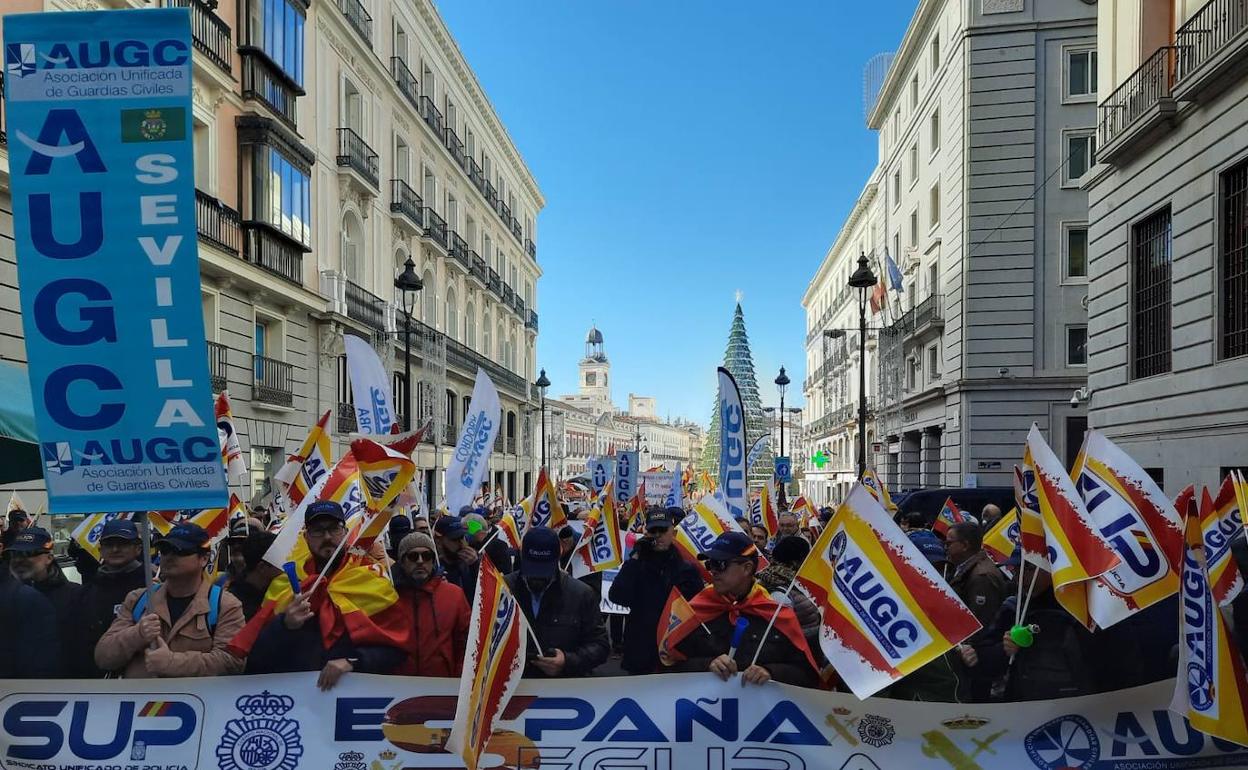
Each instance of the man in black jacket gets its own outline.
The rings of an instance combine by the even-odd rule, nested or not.
[[[29,527],[19,532],[9,548],[10,569],[14,577],[36,589],[51,602],[56,612],[58,635],[60,639],[67,640],[77,633],[80,624],[75,614],[81,586],[68,581],[55,559],[51,534],[39,527]],[[74,668],[62,654],[57,676],[71,676]]]
[[[242,568],[230,581],[228,589],[241,603],[245,619],[249,620],[257,614],[262,604],[269,586],[274,578],[282,573],[262,558],[276,538],[275,534],[263,531],[251,531],[241,542],[234,544],[235,551],[241,558]]]
[[[629,608],[624,634],[623,669],[633,675],[656,673],[660,664],[656,641],[656,632],[660,617],[673,587],[677,588],[687,600],[703,589],[703,581],[697,568],[682,557],[673,546],[675,534],[671,510],[652,506],[646,514],[646,535],[635,543],[630,558],[621,567],[610,588],[609,598],[612,603]]]
[[[609,641],[599,608],[599,599],[588,586],[559,570],[559,539],[554,531],[545,527],[532,527],[524,535],[517,571],[505,576],[506,583],[516,598],[542,648],[536,650],[531,639],[525,640],[529,648],[524,676],[534,678],[587,676],[597,666],[605,662],[609,655]]]
[[[8,574],[0,576],[0,679],[45,679],[59,676],[61,668],[60,644],[55,609],[49,600],[36,590]]]
[[[438,519],[433,528],[433,535],[439,559],[439,565],[442,569],[447,582],[458,586],[462,589],[469,604],[473,602],[479,570],[479,554],[467,541],[468,530],[462,518],[450,514]]]
[[[131,591],[145,587],[146,583],[142,563],[142,544],[137,526],[133,521],[114,519],[104,524],[99,541],[100,553],[100,565],[93,578],[84,584],[75,613],[79,623],[76,633],[63,641],[73,669],[71,676],[85,678],[102,678],[106,673],[95,664],[94,655],[97,643],[113,622],[117,609]]]

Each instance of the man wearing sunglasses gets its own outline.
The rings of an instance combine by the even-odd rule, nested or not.
[[[610,588],[609,598],[613,603],[630,608],[624,631],[624,646],[621,666],[632,675],[656,673],[660,664],[656,642],[656,632],[660,617],[673,587],[677,588],[686,599],[690,599],[704,588],[700,572],[673,548],[675,519],[684,515],[682,509],[654,507],[647,509],[645,523],[646,535],[635,543],[630,557],[621,567]]]
[[[74,636],[66,640],[67,653],[76,669],[72,675],[84,678],[101,678],[106,673],[94,664],[94,650],[100,639],[110,627],[116,615],[117,608],[133,590],[144,588],[146,583],[142,562],[142,546],[138,529],[134,522],[123,519],[114,519],[104,523],[99,540],[100,564],[92,580],[85,581],[75,613],[79,624]]]
[[[76,611],[81,586],[68,580],[55,560],[52,537],[44,528],[30,526],[17,532],[8,548],[10,572],[17,580],[35,589],[47,599],[55,609],[56,624],[64,655],[68,641],[76,635],[80,626]],[[59,660],[57,676],[72,676],[74,667],[67,655]]]
[[[413,612],[415,632],[412,636],[408,659],[398,673],[420,676],[460,677],[468,638],[469,604],[461,589],[447,582],[437,561],[434,542],[428,534],[412,533],[404,537],[397,547],[398,568],[395,572],[400,601],[409,604]]]
[[[700,556],[714,581],[689,602],[695,616],[670,632],[668,638],[676,653],[672,667],[676,672],[710,671],[726,681],[740,672],[743,683],[762,684],[772,680],[803,686],[816,686],[818,679],[818,670],[797,618],[790,607],[779,605],[755,578],[758,565],[758,549],[747,534],[732,531],[720,534]],[[774,613],[776,620],[765,640],[762,636]],[[745,624],[741,632],[736,629],[742,619]]]
[[[149,591],[141,588],[131,592],[119,609],[113,623],[95,648],[95,662],[102,670],[120,672],[127,678],[216,676],[242,672],[242,662],[224,649],[245,623],[241,605],[233,595],[212,586],[205,573],[209,558],[209,534],[202,528],[190,522],[176,525],[154,544],[160,558],[160,583]]]

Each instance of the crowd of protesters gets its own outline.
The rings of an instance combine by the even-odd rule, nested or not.
[[[722,534],[691,562],[674,545],[674,529],[684,510],[651,506],[644,514],[640,534],[604,598],[628,611],[621,624],[604,620],[601,573],[575,580],[569,570],[580,529],[530,527],[517,551],[508,547],[497,526],[501,511],[469,508],[428,518],[395,516],[363,567],[340,548],[349,531],[342,506],[330,500],[309,505],[301,535],[307,556],[303,589],[263,558],[275,539],[261,513],[233,523],[220,553],[212,553],[209,534],[193,523],[178,523],[152,543],[160,578],[148,587],[139,529],[130,520],[109,520],[100,535],[98,561],[78,547],[73,554],[82,583],[70,582],[54,556],[52,537],[20,511],[10,513],[0,546],[0,678],[198,677],[244,673],[319,672],[318,686],[329,690],[348,672],[458,677],[464,664],[470,615],[483,558],[497,567],[533,630],[528,645],[525,677],[582,677],[601,673],[614,651],[626,674],[705,671],[755,684],[774,680],[802,686],[837,688],[839,681],[820,649],[821,612],[793,581],[816,536],[791,511],[780,512],[777,537],[741,519],[741,531]],[[974,702],[1047,699],[1114,690],[1172,677],[1177,657],[1177,597],[1157,603],[1109,629],[1089,632],[1057,603],[1047,573],[1039,571],[1022,620],[1017,619],[1018,581],[1031,585],[1034,568],[1015,555],[999,566],[983,549],[984,526],[971,517],[939,536],[920,515],[898,521],[919,550],[942,574],[983,627],[975,635],[887,689],[882,696],[925,701]],[[669,598],[676,592],[687,600],[701,627],[676,639],[670,655],[661,655],[658,640]],[[1020,649],[1009,632],[1018,622],[1034,629],[1034,644]],[[368,603],[388,596],[384,610],[370,614]],[[1000,510],[988,505],[982,520],[999,520]],[[218,558],[219,579],[208,567]]]

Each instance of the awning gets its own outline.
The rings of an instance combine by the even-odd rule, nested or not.
[[[33,405],[27,372],[26,368],[7,362],[0,362],[0,484],[43,478],[33,412]]]

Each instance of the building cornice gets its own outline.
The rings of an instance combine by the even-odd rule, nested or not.
[[[802,305],[805,307],[818,289],[850,234],[869,210],[877,195],[879,182],[876,178],[879,172],[878,166],[872,173],[841,228],[802,297]]]

